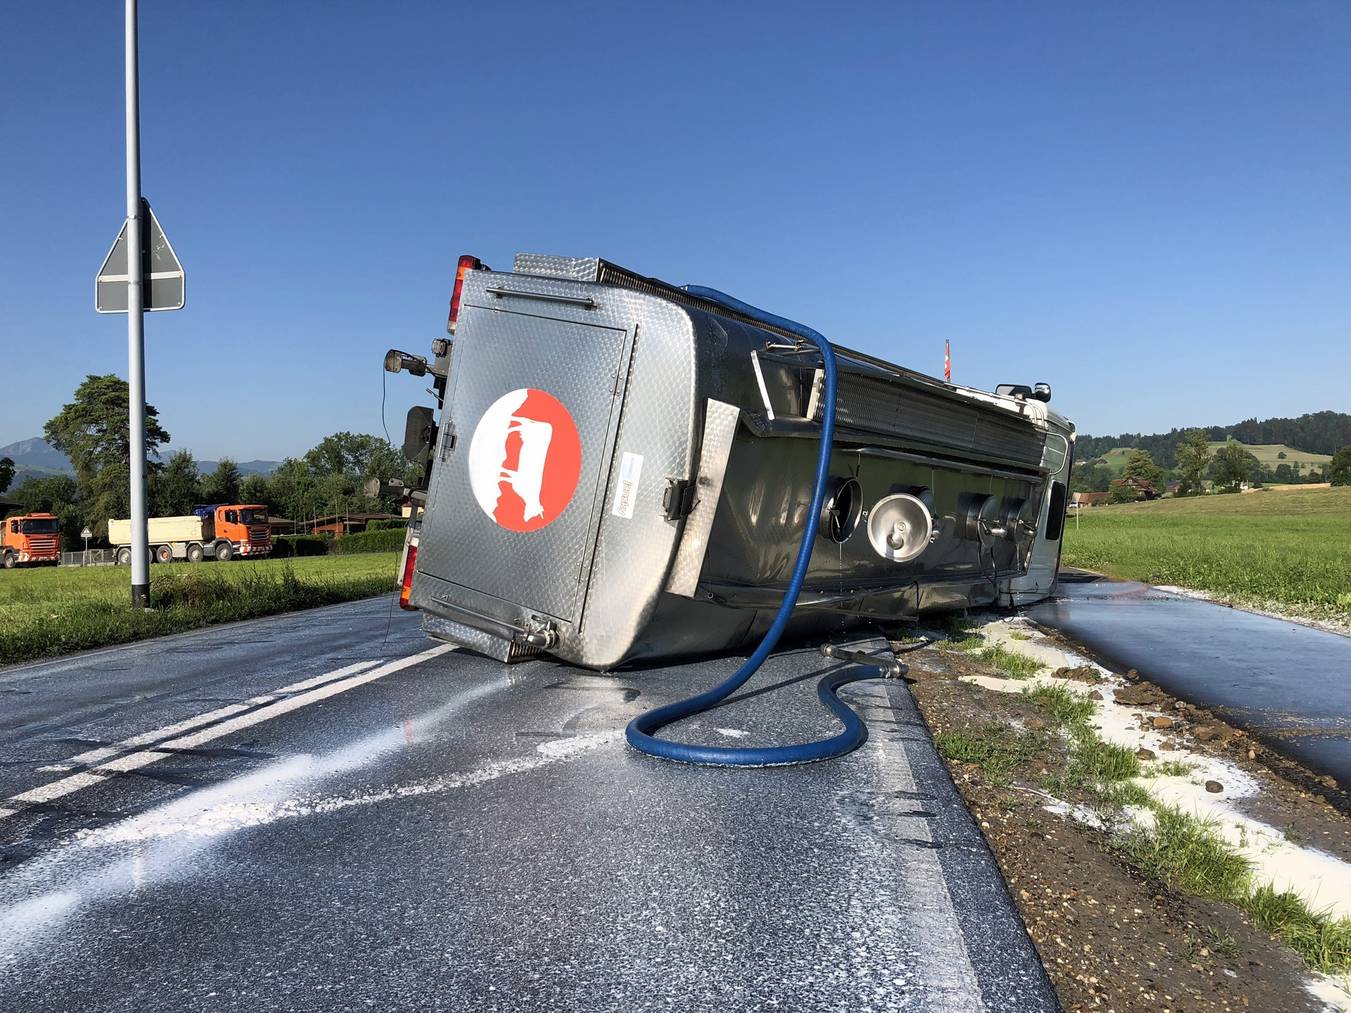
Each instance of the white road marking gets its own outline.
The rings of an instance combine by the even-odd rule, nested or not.
[[[159,742],[299,692],[303,692],[331,680],[337,680],[377,665],[380,659],[373,659],[352,664],[248,699],[240,703],[229,705],[116,742],[109,746],[89,750],[60,762],[38,768],[41,772],[64,772],[74,768],[90,766],[122,753]]]
[[[927,847],[912,847],[890,854],[889,860],[900,864],[894,881],[905,896],[904,923],[887,926],[902,936],[908,935],[925,941],[916,954],[925,988],[926,1008],[941,1013],[968,1013],[985,1009],[978,981],[937,851]],[[881,735],[870,737],[865,749],[874,762],[874,776],[883,797],[919,791],[904,745]],[[934,840],[926,818],[890,813],[887,818],[896,836],[930,843]],[[851,903],[851,909],[860,908],[861,922],[874,931],[880,911],[883,922],[896,920],[896,912],[887,910],[887,906],[864,903],[867,893],[860,891]],[[882,698],[869,701],[895,715],[897,711],[885,689]],[[870,695],[856,691],[849,700],[863,703]],[[869,841],[863,849],[878,845]],[[886,851],[893,852],[894,846],[887,844]]]
[[[160,742],[153,751],[142,750],[118,757],[91,769],[11,797],[0,808],[0,819],[15,815],[23,805],[48,802],[94,785],[105,783],[109,774],[127,773],[160,761],[174,750],[191,749],[345,692],[453,650],[453,645],[442,644],[423,652],[385,664],[373,669],[329,682],[307,691],[230,718],[186,735]]]

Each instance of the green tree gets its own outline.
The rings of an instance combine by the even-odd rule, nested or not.
[[[1115,504],[1136,502],[1140,496],[1137,489],[1123,481],[1115,481],[1109,491],[1109,502]]]
[[[1334,486],[1351,486],[1351,444],[1339,449],[1334,455],[1326,470],[1327,480]]]
[[[1260,469],[1260,462],[1238,442],[1231,440],[1215,452],[1213,460],[1213,474],[1217,486],[1227,491],[1237,491],[1243,483],[1253,480]]]
[[[304,459],[286,458],[273,472],[269,480],[270,492],[269,507],[294,520],[303,520],[318,514],[316,489],[317,479]]]
[[[114,375],[87,375],[77,389],[73,400],[44,425],[44,437],[53,447],[67,455],[73,465],[84,520],[100,533],[106,532],[106,520],[111,517],[126,517],[129,511],[130,441],[128,420],[129,395],[127,382]],[[148,403],[145,407],[145,453],[149,458],[148,471],[158,471],[159,446],[171,438],[159,423],[157,410]]]
[[[1137,449],[1131,451],[1122,473],[1122,478],[1134,478],[1148,483],[1157,489],[1163,482],[1164,472],[1154,461],[1152,456],[1147,450]]]
[[[213,472],[205,477],[202,482],[202,498],[209,503],[235,503],[240,501],[241,475],[235,462],[230,457],[222,457]]]
[[[251,474],[245,476],[240,486],[240,502],[258,504],[262,504],[272,510],[271,493],[267,477],[260,474]]]
[[[173,454],[162,471],[153,477],[150,497],[152,513],[157,516],[180,516],[190,513],[194,506],[203,502],[201,482],[196,463],[190,451],[184,449]]]
[[[1275,481],[1279,483],[1292,483],[1295,477],[1295,475],[1290,465],[1286,463],[1281,463],[1275,468],[1274,477]]]
[[[48,443],[68,456],[75,470],[77,482],[85,482],[109,465],[130,467],[129,395],[127,382],[114,375],[103,375],[88,375],[76,390],[73,401],[63,406],[60,412],[44,425],[44,435]],[[147,403],[145,407],[146,425],[146,455],[157,459],[160,444],[170,441],[170,436],[159,424],[157,409]]]
[[[1198,495],[1203,491],[1203,479],[1211,459],[1208,435],[1204,429],[1193,429],[1187,432],[1176,453],[1176,459],[1180,480],[1178,494],[1183,496]]]
[[[15,472],[15,466],[13,460],[7,456],[0,459],[0,493],[5,492],[8,488],[13,479]]]

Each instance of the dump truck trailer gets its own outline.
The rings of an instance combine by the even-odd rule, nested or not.
[[[546,652],[576,664],[605,670],[635,660],[738,649],[761,637],[784,595],[812,499],[823,414],[821,358],[813,344],[718,301],[596,259],[519,255],[511,272],[493,272],[468,256],[460,261],[451,301],[450,338],[435,341],[431,359],[391,350],[385,368],[432,375],[443,411],[410,411],[405,451],[427,467],[419,523],[410,526],[402,572],[402,603],[422,612],[428,634],[507,661]],[[1035,601],[1053,591],[1059,556],[1075,428],[1048,407],[1049,388],[1011,385],[994,394],[959,386],[835,345],[838,384],[828,492],[813,556],[789,631],[801,635],[828,635],[863,624],[897,625],[923,612]]]
[[[0,565],[7,569],[30,565],[58,565],[60,553],[60,523],[55,515],[48,513],[34,513],[26,515],[9,517],[2,521],[3,529],[0,533]]]
[[[196,508],[193,514],[148,518],[148,540],[152,562],[168,563],[176,559],[196,563],[208,558],[226,562],[232,558],[265,556],[271,553],[271,538],[266,507],[258,504],[215,504]],[[132,556],[130,519],[109,519],[109,540],[116,549],[116,562],[121,565],[129,565]]]

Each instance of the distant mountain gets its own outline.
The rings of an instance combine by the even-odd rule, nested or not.
[[[11,488],[16,487],[28,478],[49,476],[57,474],[73,474],[73,469],[67,457],[38,436],[30,439],[22,440],[0,447],[0,457],[9,457],[15,462],[16,473]],[[236,463],[241,474],[246,476],[254,474],[269,475],[280,465],[278,461],[256,459]],[[199,473],[206,474],[216,469],[217,461],[197,461]],[[166,460],[171,451],[162,452],[162,459]]]
[[[1321,411],[1292,418],[1248,419],[1231,425],[1202,427],[1211,441],[1225,441],[1231,438],[1245,444],[1284,447],[1314,455],[1331,455],[1344,446],[1351,445],[1351,414],[1329,411]],[[1075,455],[1078,462],[1086,462],[1106,456],[1116,448],[1137,448],[1149,451],[1155,462],[1166,468],[1174,468],[1177,449],[1188,429],[1172,429],[1168,433],[1152,434],[1129,433],[1099,437],[1081,434],[1076,439]]]
[[[39,437],[22,440],[0,447],[0,457],[10,457],[14,462],[17,469],[33,470],[51,473],[71,473],[72,469],[66,457]]]

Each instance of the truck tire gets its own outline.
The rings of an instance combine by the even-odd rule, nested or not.
[[[226,562],[232,559],[234,554],[234,550],[232,544],[227,541],[222,541],[217,544],[215,550],[215,558],[219,561]]]
[[[117,565],[129,565],[131,561],[131,551],[130,547],[124,546],[117,550],[115,558]]]
[[[186,558],[189,563],[198,563],[202,561],[204,557],[204,551],[202,546],[198,543],[191,543],[186,550]]]
[[[159,545],[154,547],[152,557],[154,562],[164,564],[172,562],[173,557],[172,548],[168,545]]]
[[[16,555],[10,552],[5,552],[3,555],[3,567],[6,569],[12,569],[16,567],[17,563],[17,559]]]

